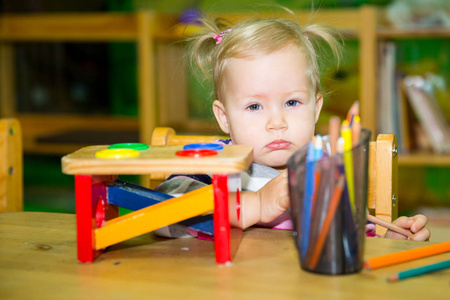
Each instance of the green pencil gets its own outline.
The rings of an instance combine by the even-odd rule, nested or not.
[[[403,271],[393,275],[390,276],[386,279],[390,282],[394,282],[405,279],[437,271],[442,270],[448,268],[450,268],[450,260],[446,260],[446,261],[439,262],[437,263],[424,266],[412,269]]]

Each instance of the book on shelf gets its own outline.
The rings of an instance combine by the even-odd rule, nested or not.
[[[397,127],[398,143],[400,143],[399,149],[400,153],[409,153],[412,147],[411,134],[412,130],[411,125],[413,122],[412,112],[410,106],[408,105],[403,82],[404,78],[404,74],[397,73],[396,80],[396,87],[395,102],[392,104],[395,105],[397,109],[396,119]]]
[[[402,76],[396,72],[396,47],[394,42],[386,41],[378,43],[379,51],[378,82],[378,106],[379,110],[378,119],[378,132],[383,133],[394,133],[397,137],[398,149],[401,154],[409,151],[409,139],[404,140],[404,137],[409,136],[402,132],[406,130],[405,124],[401,120],[405,110],[403,107],[404,105],[400,97],[403,91],[401,88],[403,84],[399,84]]]
[[[407,99],[419,122],[430,142],[432,150],[436,153],[445,154],[450,154],[450,129],[444,115],[433,96],[424,89],[425,81],[424,77],[411,75],[405,77],[403,81],[404,83],[405,94]]]
[[[433,95],[424,88],[428,81],[420,76],[406,75],[396,69],[396,46],[394,42],[390,41],[383,41],[378,44],[379,49],[378,68],[378,132],[383,133],[394,133],[397,137],[398,147],[399,153],[407,153],[414,149],[426,150],[445,154],[450,153],[450,136],[449,127],[443,113]]]
[[[378,90],[379,116],[380,122],[378,122],[378,131],[384,133],[392,133],[394,128],[391,108],[393,86],[395,69],[395,55],[392,54],[395,52],[395,47],[393,43],[385,42],[380,42],[378,47],[380,55],[379,60],[378,77]]]

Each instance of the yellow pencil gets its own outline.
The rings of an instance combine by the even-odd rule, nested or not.
[[[354,187],[354,177],[353,166],[352,143],[352,134],[351,129],[347,120],[344,120],[342,124],[341,131],[341,135],[344,140],[344,166],[347,185],[349,195],[350,203],[353,215],[355,215],[355,210]]]

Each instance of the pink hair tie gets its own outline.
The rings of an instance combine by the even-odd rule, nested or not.
[[[216,35],[212,38],[216,40],[216,44],[220,44],[221,43],[224,36],[231,31],[231,29],[227,29],[227,30],[221,32],[217,35]]]

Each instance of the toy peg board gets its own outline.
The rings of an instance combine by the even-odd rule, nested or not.
[[[183,146],[151,146],[146,150],[140,151],[137,157],[118,159],[112,159],[96,158],[96,152],[107,149],[108,145],[85,147],[72,153],[67,155],[62,158],[62,172],[69,175],[84,174],[100,175],[117,174],[131,174],[138,175],[142,174],[159,173],[204,174],[204,173],[217,174],[229,174],[247,170],[253,159],[253,150],[251,146],[237,145],[225,145],[223,150],[217,151],[217,155],[200,157],[182,157],[175,154],[183,150]]]

